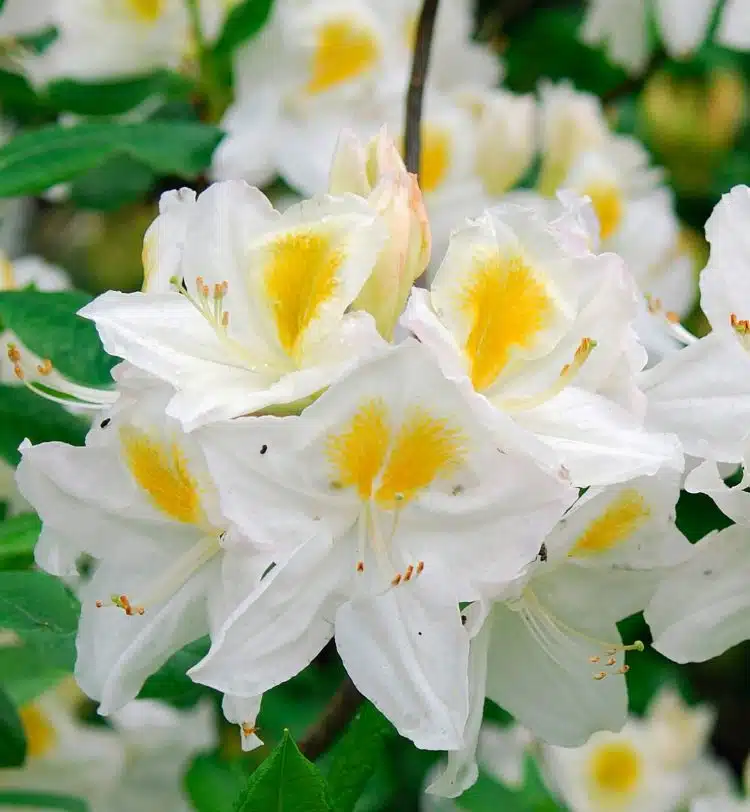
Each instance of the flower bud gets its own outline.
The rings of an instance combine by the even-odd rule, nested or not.
[[[352,309],[365,310],[372,315],[382,336],[390,340],[413,283],[424,271],[429,260],[431,242],[427,215],[416,176],[407,172],[396,145],[384,128],[364,146],[353,132],[345,130],[341,134],[333,160],[329,182],[329,193],[336,195],[352,193],[365,197],[387,226],[389,235],[370,276],[352,305]]]

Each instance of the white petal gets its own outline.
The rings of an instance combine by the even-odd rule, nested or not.
[[[583,41],[591,45],[607,44],[608,48],[608,55],[613,62],[624,67],[633,74],[639,74],[647,64],[648,54],[648,37],[645,0],[592,0],[582,27],[581,34]]]
[[[260,709],[262,697],[242,698],[226,694],[223,699],[222,708],[225,717],[230,723],[234,723],[240,726],[241,743],[243,751],[252,751],[263,744],[262,740],[255,734],[255,722]]]
[[[690,472],[685,482],[685,490],[695,493],[704,493],[709,495],[723,512],[734,521],[745,526],[750,526],[750,494],[745,490],[750,484],[750,470],[745,464],[745,471],[741,481],[732,488],[726,485],[719,467],[713,461],[707,460]]]
[[[739,50],[750,50],[750,10],[744,0],[727,0],[717,34],[717,41],[725,46]]]
[[[485,693],[490,625],[486,620],[486,607],[473,604],[462,613],[467,617],[466,630],[472,637],[470,644],[468,672],[469,686],[469,713],[463,736],[463,744],[460,750],[448,752],[448,762],[427,788],[427,792],[441,797],[456,798],[476,782],[478,775],[476,754],[484,710]],[[470,628],[478,622],[479,629]]]
[[[463,626],[457,603],[450,600],[450,595],[437,595],[426,573],[411,583],[406,583],[374,598],[355,599],[343,605],[336,614],[336,645],[346,668],[356,687],[391,720],[401,735],[411,739],[419,749],[443,750],[460,748],[468,713],[468,677],[469,638]]]
[[[683,58],[701,45],[706,35],[709,22],[717,0],[667,0],[658,0],[655,5],[655,9],[665,47],[669,54],[675,58]]]
[[[180,263],[190,220],[193,214],[196,197],[194,190],[183,188],[163,193],[159,202],[159,215],[147,230],[144,237],[143,252],[144,278],[143,291],[164,293],[172,290],[172,279],[181,277]]]
[[[646,474],[652,474],[665,465],[681,470],[683,464],[681,447],[675,436],[648,432],[623,408],[601,396],[570,386],[547,403],[516,415],[517,422],[528,430],[536,434],[558,453],[569,472],[573,483],[582,486],[611,484]]]
[[[588,659],[596,653],[594,644],[583,635],[567,634],[535,612],[528,626],[521,618],[521,614],[497,603],[492,613],[492,634],[488,665],[487,695],[515,716],[518,721],[548,743],[566,746],[579,746],[596,730],[619,730],[625,722],[627,711],[627,695],[624,677],[615,673],[597,681],[592,678],[597,669]],[[597,636],[604,640],[618,641],[619,634],[614,624],[602,623]],[[539,629],[535,634],[530,628]]]
[[[664,580],[646,611],[645,616],[653,634],[655,648],[676,662],[701,662],[717,656],[729,648],[750,637],[750,592],[747,587],[747,574],[750,568],[750,531],[740,526],[734,526],[707,537],[696,545],[694,556]]]
[[[263,580],[260,586],[239,605],[213,640],[208,655],[188,672],[193,680],[229,694],[249,699],[294,676],[308,665],[332,636],[335,610],[343,598],[338,592],[345,570],[354,575],[354,565],[338,555],[331,538],[322,533],[299,547],[285,562],[279,563]]]

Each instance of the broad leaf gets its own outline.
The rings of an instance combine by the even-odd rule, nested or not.
[[[185,787],[196,812],[232,812],[235,801],[246,782],[245,768],[238,762],[230,762],[223,760],[216,754],[201,754],[194,759],[185,777]]]
[[[24,762],[26,757],[26,742],[24,730],[19,716],[13,703],[4,691],[0,689],[0,768],[21,766]]]
[[[11,630],[30,646],[44,652],[51,666],[65,668],[72,671],[75,660],[75,638],[80,607],[77,600],[60,580],[41,571],[0,571],[0,628]]]
[[[42,525],[37,515],[33,513],[23,513],[7,519],[0,524],[0,567],[16,560],[33,556],[33,551]]]
[[[4,384],[0,384],[0,458],[15,466],[20,459],[19,445],[26,437],[34,444],[49,441],[58,440],[74,445],[82,445],[87,431],[87,424],[85,420],[67,412],[60,406],[47,400],[21,386]]]
[[[317,768],[301,754],[288,732],[285,731],[281,742],[252,774],[246,787],[235,804],[234,812],[260,812],[260,810],[277,810],[285,812],[331,812],[332,808],[329,800],[325,781]]]
[[[19,707],[27,703],[53,688],[69,675],[69,670],[50,664],[45,653],[19,639],[17,644],[0,646],[0,682],[8,695]]]
[[[189,644],[171,656],[157,672],[148,677],[139,694],[139,698],[157,699],[167,701],[171,704],[183,707],[192,705],[200,699],[208,689],[201,685],[192,681],[187,675],[187,671],[206,655],[210,646],[210,641],[208,637],[204,637]]]
[[[141,162],[158,174],[194,178],[210,164],[212,154],[222,137],[221,130],[198,122],[174,121],[148,121],[139,123],[83,123],[70,127],[56,125],[21,133],[0,149],[0,197],[40,193],[57,184],[70,181],[117,155],[127,155]]]
[[[331,765],[326,777],[330,796],[335,812],[352,812],[365,787],[375,771],[382,762],[388,742],[397,736],[395,729],[387,719],[370,703],[365,702],[343,736],[336,744],[330,753]]]
[[[45,292],[31,289],[0,292],[0,320],[5,328],[15,333],[21,344],[42,358],[51,360],[56,370],[74,382],[92,386],[107,386],[113,383],[110,371],[116,360],[104,351],[94,324],[76,314],[79,310],[91,301],[91,296],[81,291],[67,291]]]

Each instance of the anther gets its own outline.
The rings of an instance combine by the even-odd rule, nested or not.
[[[617,662],[615,657],[614,656],[607,658],[606,665],[608,666],[612,666],[616,665]]]
[[[624,675],[625,674],[630,670],[630,666],[626,664],[624,664],[618,669],[617,673],[620,674]]]
[[[604,670],[594,674],[593,677],[594,680],[600,681],[606,678],[607,674]]]
[[[672,311],[665,311],[665,318],[672,324],[678,324],[680,321],[680,317],[676,312]]]
[[[359,560],[356,565],[356,571],[360,573],[364,571],[365,567],[364,562],[365,561]]]
[[[592,655],[594,656],[589,657],[589,661],[591,664],[595,664],[599,663],[601,658],[597,655]]]
[[[21,355],[19,350],[17,346],[13,343],[9,343],[7,346],[7,355],[10,361],[15,364],[19,363],[21,359]]]
[[[41,363],[37,365],[37,370],[39,374],[45,376],[50,374],[53,369],[53,365],[51,359],[44,359]]]
[[[228,311],[224,311],[222,315],[221,320],[222,327],[227,328],[229,323],[229,313]]]
[[[404,574],[404,580],[408,582],[411,578],[414,571],[414,566],[410,564],[409,564]]]
[[[391,581],[391,586],[397,586],[401,583],[402,577],[401,573],[397,573]]]
[[[102,608],[103,606],[103,602],[100,600],[96,600],[95,604],[96,608]]]
[[[246,737],[249,737],[256,733],[259,729],[258,727],[253,725],[249,725],[247,722],[243,722],[241,725],[242,734]]]
[[[424,561],[420,560],[417,565],[416,571],[417,575],[420,575],[424,569]]]
[[[23,370],[20,365],[15,365],[14,368],[14,375],[20,380],[24,380],[24,374]]]

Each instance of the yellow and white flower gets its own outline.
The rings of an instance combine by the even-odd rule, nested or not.
[[[387,229],[365,199],[351,195],[337,198],[326,196],[296,204],[279,215],[262,193],[240,181],[215,184],[197,198],[188,189],[163,197],[162,213],[146,234],[144,245],[145,292],[128,294],[106,292],[80,312],[95,321],[106,350],[177,388],[166,410],[189,428],[211,420],[230,418],[280,404],[288,404],[315,394],[381,342],[369,313],[344,313],[359,294],[377,262]]]

